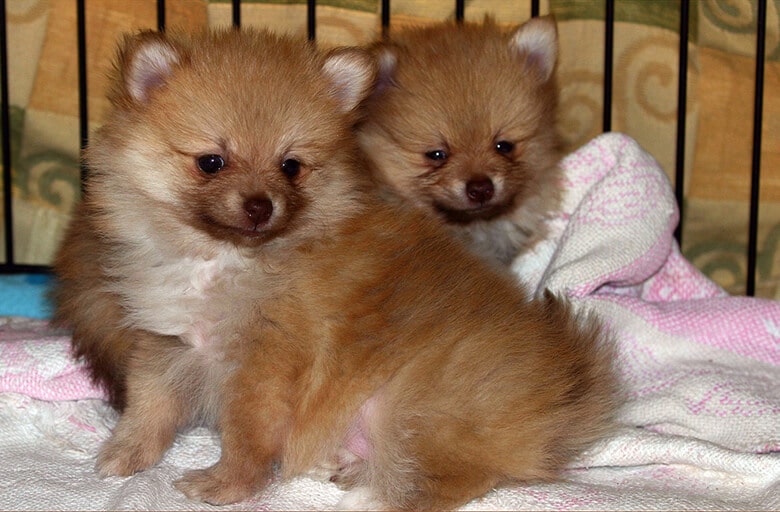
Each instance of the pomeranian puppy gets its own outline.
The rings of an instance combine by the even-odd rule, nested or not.
[[[380,73],[376,90],[367,103],[367,116],[359,128],[359,141],[377,177],[417,205],[440,217],[480,255],[505,264],[546,236],[545,219],[560,208],[561,174],[558,164],[561,157],[559,137],[555,127],[558,94],[554,76],[558,49],[556,25],[552,17],[533,18],[512,32],[502,30],[488,18],[483,24],[449,23],[398,31],[373,48],[378,60]]]
[[[85,155],[89,170],[85,193],[57,257],[57,319],[73,328],[73,344],[122,413],[111,435],[98,452],[97,469],[101,475],[132,475],[159,462],[179,430],[197,421],[216,426],[221,434],[222,458],[212,467],[186,473],[175,485],[189,497],[218,505],[243,500],[264,487],[278,464],[284,477],[332,468],[331,479],[348,490],[341,507],[454,508],[500,484],[551,478],[581,450],[610,429],[615,383],[610,346],[596,320],[578,317],[557,299],[530,300],[510,276],[475,257],[438,222],[388,191],[377,188],[365,168],[352,130],[377,74],[370,55],[353,48],[320,53],[304,42],[245,29],[190,36],[144,32],[126,39],[119,51],[108,119],[95,134]]]

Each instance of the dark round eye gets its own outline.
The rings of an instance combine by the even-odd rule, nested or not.
[[[207,154],[209,155],[204,155],[197,158],[197,164],[199,169],[205,173],[210,174],[214,174],[223,169],[225,165],[225,161],[220,155],[214,154]]]
[[[282,172],[289,178],[295,178],[299,174],[300,170],[301,163],[297,160],[290,158],[283,161],[281,167]]]
[[[515,146],[512,142],[503,140],[499,141],[495,144],[495,150],[502,154],[506,154],[511,153]]]
[[[425,153],[425,157],[431,160],[436,161],[445,161],[448,157],[447,153],[444,150],[438,149],[437,150],[433,150]]]

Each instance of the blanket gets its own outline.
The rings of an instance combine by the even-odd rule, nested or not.
[[[546,290],[567,298],[576,309],[593,311],[603,319],[618,346],[618,367],[627,399],[619,414],[620,427],[614,435],[592,447],[566,469],[560,482],[499,488],[465,505],[464,510],[498,509],[579,510],[683,509],[780,510],[780,302],[730,296],[703,276],[682,257],[672,235],[678,216],[668,179],[656,161],[627,136],[606,133],[564,159],[566,196],[561,214],[549,219],[551,236],[512,264],[519,281],[539,295]],[[158,466],[131,477],[99,479],[94,471],[95,454],[116,420],[116,414],[105,404],[103,391],[91,385],[80,363],[70,356],[67,332],[56,331],[43,321],[18,318],[0,318],[0,455],[0,509],[210,509],[215,507],[189,501],[170,486],[186,470],[210,465],[219,458],[219,440],[212,432],[201,428],[183,432]],[[335,485],[302,477],[287,482],[275,481],[252,500],[225,509],[290,510],[333,508],[343,494]]]

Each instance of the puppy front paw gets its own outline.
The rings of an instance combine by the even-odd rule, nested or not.
[[[378,511],[387,510],[383,503],[378,499],[370,488],[366,487],[356,487],[344,494],[336,506],[336,510],[345,510]]]
[[[333,482],[343,489],[348,490],[363,485],[363,473],[365,470],[365,461],[348,450],[342,449],[337,453],[337,464],[329,477],[329,481]]]
[[[334,462],[323,462],[316,465],[309,470],[306,474],[306,476],[318,481],[324,482],[333,481],[332,479],[338,474],[339,470],[338,464]]]
[[[140,471],[147,469],[156,463],[161,457],[161,452],[142,445],[125,443],[118,441],[113,437],[102,445],[99,451],[96,464],[96,469],[99,475],[104,478],[111,476],[130,476]]]
[[[238,502],[249,498],[255,493],[257,485],[254,481],[241,475],[230,474],[220,468],[219,464],[206,469],[189,471],[180,479],[174,482],[174,487],[191,499],[201,501],[214,505],[224,505]]]

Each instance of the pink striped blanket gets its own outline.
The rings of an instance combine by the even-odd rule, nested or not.
[[[468,510],[709,509],[780,510],[780,302],[729,296],[684,260],[672,236],[678,214],[666,175],[653,158],[627,136],[606,133],[564,159],[566,195],[562,214],[550,219],[551,236],[530,253],[513,262],[519,280],[539,293],[546,289],[569,298],[575,307],[594,311],[605,320],[619,345],[619,366],[628,400],[620,412],[621,429],[611,438],[590,449],[565,473],[563,482],[497,489],[464,507]],[[97,447],[108,435],[117,416],[102,402],[103,392],[91,385],[81,365],[70,356],[67,333],[54,331],[43,321],[0,317],[0,451],[6,463],[0,466],[0,509],[76,508],[81,509],[195,509],[212,507],[189,502],[169,486],[185,470],[213,463],[219,455],[218,438],[202,428],[183,433],[159,466],[129,478],[98,479],[92,468]],[[262,510],[328,509],[337,503],[342,493],[332,484],[301,478],[288,482],[275,482],[253,500],[235,507]]]

